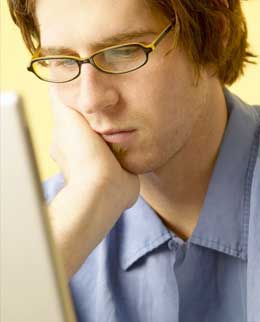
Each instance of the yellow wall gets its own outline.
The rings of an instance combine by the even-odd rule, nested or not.
[[[30,56],[23,43],[18,29],[12,22],[8,12],[6,0],[0,0],[1,10],[1,27],[0,34],[1,60],[0,64],[1,76],[1,89],[16,89],[24,96],[27,107],[27,114],[29,121],[41,177],[43,180],[57,171],[56,164],[49,158],[49,147],[51,140],[51,135],[52,121],[47,92],[47,85],[43,82],[37,81],[34,76],[26,71],[26,67],[30,59]],[[246,70],[245,76],[230,88],[236,93],[243,99],[252,104],[256,103],[260,104],[260,65],[258,60],[258,66],[249,65]],[[254,52],[260,54],[260,21],[259,17],[260,9],[260,0],[243,1],[244,12],[247,18],[249,31],[249,41]]]

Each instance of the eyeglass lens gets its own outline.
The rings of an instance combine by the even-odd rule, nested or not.
[[[121,73],[129,71],[136,69],[141,66],[145,63],[147,59],[147,55],[142,47],[138,45],[129,45],[105,50],[93,56],[93,60],[95,65],[100,69],[106,72],[113,73]],[[74,78],[78,75],[80,71],[80,67],[77,61],[73,59],[63,58],[51,58],[35,61],[33,64],[33,68],[35,73],[41,78],[45,80],[56,82],[65,82],[70,80]]]

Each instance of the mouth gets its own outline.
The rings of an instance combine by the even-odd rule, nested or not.
[[[105,141],[111,143],[125,143],[130,141],[134,136],[134,132],[135,134],[136,130],[128,130],[124,131],[120,131],[118,132],[110,131],[110,133],[107,133],[107,132],[104,134],[101,133],[102,136]]]

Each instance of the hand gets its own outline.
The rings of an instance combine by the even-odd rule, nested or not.
[[[59,100],[55,93],[54,89],[50,87],[49,92],[51,100],[55,126],[53,130],[53,139],[50,153],[53,160],[57,163],[64,175],[66,183],[75,182],[101,182],[105,181],[108,182],[117,188],[121,195],[123,186],[128,198],[126,204],[128,208],[135,202],[139,194],[140,189],[138,176],[131,173],[122,168],[116,157],[109,146],[99,134],[92,130],[86,119],[80,113],[65,105]]]
[[[62,104],[55,95],[54,91],[50,88],[50,94],[55,125],[53,133],[53,141],[51,151],[51,155],[63,172],[66,182],[65,187],[58,193],[48,207],[55,242],[63,258],[64,266],[68,277],[72,276],[79,268],[89,254],[106,235],[111,229],[125,209],[131,207],[137,200],[140,190],[140,185],[138,176],[123,169],[108,145],[100,135],[92,130],[86,119],[78,112]]]

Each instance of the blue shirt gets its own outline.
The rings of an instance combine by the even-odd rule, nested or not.
[[[260,301],[255,299],[260,295],[259,284],[254,285],[255,276],[260,275],[260,236],[260,188],[260,162],[259,158],[260,108],[249,106],[225,89],[225,95],[229,116],[228,122],[203,206],[197,225],[190,238],[185,243],[167,228],[156,213],[141,196],[132,207],[124,211],[110,232],[92,252],[70,282],[70,286],[77,316],[79,322],[260,322],[260,310],[256,307]],[[60,173],[44,183],[46,199],[48,203],[64,185],[63,177]],[[250,267],[248,263],[248,257],[250,253]]]

